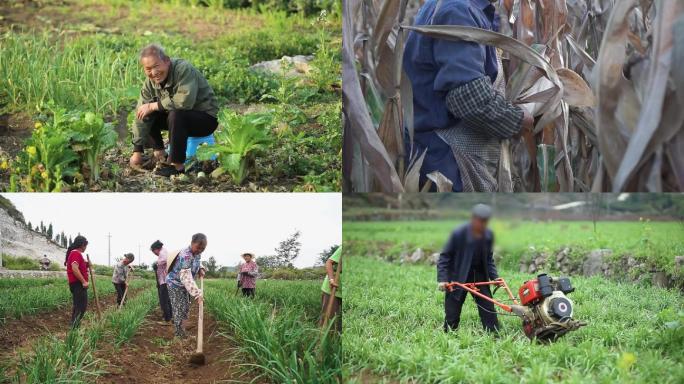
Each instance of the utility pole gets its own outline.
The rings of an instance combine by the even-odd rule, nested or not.
[[[141,246],[139,242],[138,247],[138,253],[139,261],[139,265],[142,265],[142,259],[141,250]]]
[[[108,233],[108,266],[111,266],[111,233]]]

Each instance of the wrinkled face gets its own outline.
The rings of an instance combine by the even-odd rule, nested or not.
[[[152,81],[157,84],[159,84],[166,80],[171,62],[168,58],[166,59],[162,59],[154,55],[141,58],[140,62],[144,70],[146,76]]]
[[[199,242],[195,242],[191,243],[191,252],[195,255],[202,253],[205,249],[207,244],[207,241],[201,241]]]
[[[488,220],[473,216],[471,220],[473,231],[479,233],[483,233],[486,228],[487,228]]]

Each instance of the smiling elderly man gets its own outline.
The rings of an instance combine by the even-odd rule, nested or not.
[[[130,166],[138,166],[142,164],[142,155],[146,146],[153,148],[156,159],[162,161],[156,172],[159,175],[168,177],[184,172],[187,142],[188,137],[203,137],[212,134],[218,126],[217,117],[218,103],[213,91],[205,78],[198,70],[185,60],[169,57],[160,45],[150,44],[140,51],[139,60],[147,78],[142,88],[136,111],[136,119],[133,131],[134,152],[130,160]],[[170,152],[167,160],[161,130],[168,130],[169,136]]]

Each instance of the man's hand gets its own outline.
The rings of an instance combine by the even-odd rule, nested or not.
[[[133,153],[129,161],[129,165],[132,167],[136,167],[142,165],[143,161],[142,154],[141,152],[133,152]]]
[[[524,108],[520,108],[523,110],[523,117],[521,123],[521,129],[515,138],[524,138],[526,139],[531,136],[534,131],[534,127],[535,123],[534,116],[530,113]]]
[[[196,299],[198,303],[202,303],[203,301],[203,295],[200,295],[196,297]]]
[[[154,103],[149,103],[143,104],[139,106],[136,112],[136,117],[138,120],[142,120],[148,115],[153,112],[158,110],[158,103],[156,102],[152,102]]]
[[[200,277],[204,277],[205,275],[205,270],[204,268],[200,268],[198,272],[198,273]]]
[[[165,151],[163,150],[154,150],[154,156],[157,161],[166,161],[167,155]]]
[[[82,287],[86,289],[88,288],[89,284],[89,282],[88,281],[84,281],[83,283],[82,281]]]
[[[438,285],[438,289],[441,291],[446,291],[447,289],[447,282],[439,282]]]
[[[339,287],[339,284],[333,279],[329,279],[329,282],[332,287],[337,287],[335,288]]]

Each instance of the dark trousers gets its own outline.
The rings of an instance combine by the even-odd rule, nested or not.
[[[210,135],[216,130],[218,123],[216,118],[204,112],[189,110],[175,110],[171,111],[159,111],[151,113],[149,116],[153,121],[150,131],[151,144],[155,150],[164,150],[164,144],[161,131],[168,129],[170,149],[169,158],[172,163],[184,163],[186,159],[186,153],[188,137],[204,137]]]
[[[335,318],[335,323],[334,328],[338,333],[342,333],[342,299],[336,296],[333,298],[332,309],[330,316],[330,319]],[[330,298],[330,294],[323,292],[322,297],[321,316],[320,323],[322,323],[327,309]]]
[[[117,305],[120,305],[122,299],[126,288],[125,283],[113,283],[114,286],[117,294]]]
[[[72,296],[73,305],[72,310],[71,327],[74,328],[78,327],[82,318],[86,311],[87,307],[88,298],[87,289],[82,286],[81,282],[77,282],[73,283],[70,283],[69,286]]]
[[[168,289],[166,284],[157,285],[158,291],[159,301],[164,321],[171,321],[172,317],[171,304],[169,296]]]
[[[248,297],[254,297],[255,293],[255,288],[242,288],[242,292],[243,296]]]
[[[455,290],[457,291],[445,293],[445,317],[444,328],[445,332],[452,330],[456,330],[459,326],[462,307],[467,297],[467,291]],[[494,304],[480,297],[471,294],[478,306],[478,311],[481,322],[485,330],[490,331],[497,331],[499,327],[498,321]],[[478,287],[482,294],[491,298],[492,296],[490,286],[484,285]],[[468,282],[482,281],[482,279],[475,280],[475,275],[481,275],[470,272]]]

